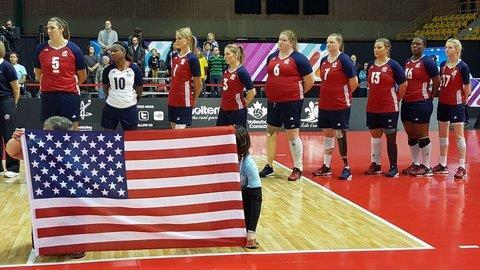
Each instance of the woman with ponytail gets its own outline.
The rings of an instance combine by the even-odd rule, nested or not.
[[[382,173],[380,162],[382,147],[381,137],[385,133],[387,140],[387,151],[390,163],[390,167],[386,175],[388,177],[397,177],[399,174],[397,163],[398,150],[396,142],[397,126],[399,114],[399,103],[405,94],[407,86],[407,80],[404,72],[401,66],[394,60],[390,58],[391,42],[385,38],[378,38],[374,45],[374,54],[376,58],[368,69],[367,81],[369,86],[369,90],[366,109],[367,125],[370,130],[371,136],[371,164],[365,172],[368,175],[374,175]]]
[[[168,111],[169,119],[172,129],[184,129],[187,125],[191,125],[192,119],[192,110],[201,92],[202,83],[201,78],[199,59],[193,52],[195,46],[195,39],[189,27],[185,27],[177,30],[175,43],[178,53],[172,56],[171,77],[171,84],[168,99]]]
[[[250,74],[248,72],[242,64],[244,59],[243,48],[236,44],[228,44],[225,48],[225,58],[229,67],[224,73],[223,78],[223,84],[220,110],[217,122],[217,126],[230,125],[239,125],[246,128],[247,118],[247,106],[253,99],[255,97],[256,91],[253,85]],[[244,97],[244,90],[246,90],[246,97]]]
[[[448,59],[440,64],[440,70],[441,80],[437,113],[437,117],[439,128],[440,155],[439,160],[439,164],[432,169],[434,174],[448,174],[447,161],[449,138],[449,124],[452,123],[456,140],[459,161],[457,170],[454,177],[458,179],[462,179],[466,178],[467,174],[465,167],[466,159],[466,144],[464,134],[465,110],[465,105],[470,94],[471,88],[468,65],[460,58],[461,55],[462,45],[458,39],[452,39],[447,40],[445,47],[445,53]]]
[[[78,129],[78,124],[80,112],[80,93],[78,85],[84,82],[87,76],[85,63],[82,51],[77,45],[70,41],[70,32],[66,21],[58,17],[52,17],[47,24],[47,32],[50,39],[46,42],[38,45],[34,54],[34,71],[37,79],[40,83],[40,90],[42,94],[41,113],[41,122],[52,116],[62,116],[71,120],[74,124],[75,129]]]

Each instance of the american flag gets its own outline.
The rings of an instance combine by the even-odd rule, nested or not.
[[[232,127],[158,131],[104,132],[87,132],[26,130],[23,140],[23,148],[27,166],[27,180],[29,186],[34,242],[37,255],[67,254],[77,251],[91,251],[216,246],[244,246],[246,234],[238,168],[238,161],[234,131]]]

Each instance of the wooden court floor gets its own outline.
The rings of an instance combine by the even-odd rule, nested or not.
[[[160,256],[167,255],[187,255],[221,253],[298,251],[321,250],[425,248],[427,245],[385,221],[349,203],[312,181],[305,179],[295,183],[284,181],[288,176],[289,170],[279,165],[274,176],[263,180],[263,204],[260,222],[257,229],[260,248],[256,250],[250,250],[239,247],[150,250],[103,252],[88,252],[83,261],[125,258]],[[16,179],[3,179],[0,183],[1,204],[0,217],[2,221],[1,232],[4,240],[0,242],[0,265],[22,264],[28,261],[31,249],[30,221],[26,182],[23,174]],[[68,256],[41,256],[36,258],[35,263],[60,262],[71,260]],[[258,164],[265,164],[265,156],[254,156]]]
[[[276,176],[263,180],[264,202],[258,230],[260,249],[254,251],[240,248],[182,249],[89,253],[87,257],[76,262],[93,262],[86,264],[56,264],[33,268],[24,265],[31,251],[29,216],[25,183],[22,177],[14,181],[0,179],[0,215],[1,221],[0,265],[19,264],[25,266],[18,269],[160,269],[206,269],[315,269],[319,268],[338,269],[478,269],[480,254],[480,169],[480,131],[467,131],[466,135],[467,141],[467,179],[459,181],[452,178],[457,162],[454,137],[450,139],[449,175],[419,178],[402,175],[398,178],[392,179],[381,176],[364,176],[363,172],[369,164],[369,132],[350,132],[348,138],[350,163],[354,176],[352,181],[339,181],[337,177],[341,167],[337,149],[333,152],[333,177],[311,177],[311,172],[321,166],[323,150],[321,133],[302,133],[304,148],[304,175],[309,178],[293,183],[286,181],[289,171],[282,165],[292,167],[288,144],[283,132],[279,138],[275,168]],[[260,168],[264,166],[265,138],[264,133],[253,133],[252,138],[252,151]],[[408,166],[410,162],[405,133],[400,133],[398,137],[400,168]],[[35,260],[35,264],[47,262],[73,262],[68,257],[42,257]],[[438,132],[431,132],[433,143],[432,166],[438,161]],[[386,151],[383,151],[382,166],[387,167]]]

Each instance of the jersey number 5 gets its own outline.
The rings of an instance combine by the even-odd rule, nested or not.
[[[52,71],[54,73],[59,73],[60,63],[59,59],[61,58],[58,57],[52,57],[51,61]]]
[[[372,72],[371,81],[372,84],[379,84],[380,80],[380,76],[381,72]]]

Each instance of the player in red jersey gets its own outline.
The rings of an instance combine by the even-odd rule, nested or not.
[[[242,65],[244,57],[243,48],[236,44],[228,44],[225,48],[225,58],[229,68],[224,72],[223,79],[223,85],[220,110],[216,124],[217,126],[230,125],[239,125],[246,128],[247,116],[247,111],[246,106],[252,101],[256,94],[256,90],[253,85],[250,75],[246,69]],[[244,90],[248,91],[245,98],[244,96]]]
[[[313,175],[318,176],[328,176],[332,175],[330,163],[335,142],[334,137],[336,137],[339,145],[339,151],[344,164],[339,180],[350,180],[352,176],[351,172],[347,159],[347,145],[346,132],[349,127],[350,110],[352,93],[358,86],[358,81],[356,71],[353,63],[349,56],[343,53],[343,39],[341,35],[337,33],[333,33],[327,39],[327,44],[328,56],[323,58],[320,65],[320,74],[322,81],[319,97],[319,110],[318,127],[323,129],[324,160],[322,167],[314,172]]]
[[[408,136],[408,143],[412,158],[412,165],[402,171],[402,173],[420,176],[430,176],[433,174],[430,167],[431,143],[429,137],[429,127],[430,117],[433,111],[433,93],[436,93],[440,84],[440,78],[438,68],[431,58],[422,54],[426,45],[426,39],[423,37],[416,37],[412,40],[411,47],[412,57],[405,61],[405,73],[408,85],[402,101],[401,110],[401,118],[406,132]],[[430,81],[433,82],[430,90]]]
[[[365,173],[369,175],[378,174],[382,173],[380,164],[382,143],[381,142],[382,133],[385,133],[387,140],[387,150],[390,164],[390,168],[386,175],[388,177],[394,177],[398,176],[397,157],[397,146],[396,141],[397,127],[399,112],[399,103],[405,93],[407,86],[407,80],[404,72],[401,66],[394,60],[390,58],[391,42],[387,39],[381,38],[376,40],[374,47],[374,53],[376,58],[373,63],[368,69],[367,81],[369,86],[369,90],[366,109],[367,119],[367,126],[369,127],[371,135],[371,157],[372,163]]]
[[[80,94],[78,85],[85,81],[87,75],[82,51],[78,46],[69,40],[70,34],[67,22],[61,18],[53,17],[47,22],[48,41],[37,46],[34,56],[34,70],[36,77],[40,83],[40,89],[42,93],[41,122],[52,116],[62,116],[68,118],[73,122],[76,129],[78,129],[78,125],[80,110]]]
[[[277,137],[278,132],[283,125],[286,131],[292,156],[294,163],[294,167],[292,172],[288,179],[290,181],[297,181],[302,175],[303,166],[302,162],[303,156],[303,147],[301,139],[299,135],[301,112],[303,103],[304,93],[310,90],[314,83],[313,72],[310,62],[305,56],[297,51],[297,38],[295,33],[290,30],[284,30],[279,34],[278,50],[267,57],[267,62],[268,75],[265,90],[268,101],[267,124],[267,163],[264,168],[260,173],[261,178],[273,174],[273,161],[275,157]]]
[[[192,110],[201,92],[201,87],[200,66],[198,58],[192,51],[195,47],[195,40],[190,28],[187,27],[176,30],[176,39],[174,44],[178,50],[177,54],[172,55],[171,78],[171,84],[168,99],[168,111],[169,119],[172,129],[184,129],[187,125],[191,125],[192,119]],[[193,90],[192,87],[192,81],[193,83]]]
[[[448,60],[441,63],[440,68],[441,82],[440,86],[439,101],[437,111],[437,118],[439,127],[440,157],[439,164],[432,169],[433,173],[444,174],[448,174],[447,161],[448,146],[449,126],[450,122],[453,123],[454,131],[456,139],[459,162],[454,178],[464,179],[467,175],[465,168],[466,144],[464,134],[465,110],[465,104],[471,91],[468,65],[460,58],[461,54],[462,46],[459,40],[455,39],[450,39],[446,41],[445,52]]]

